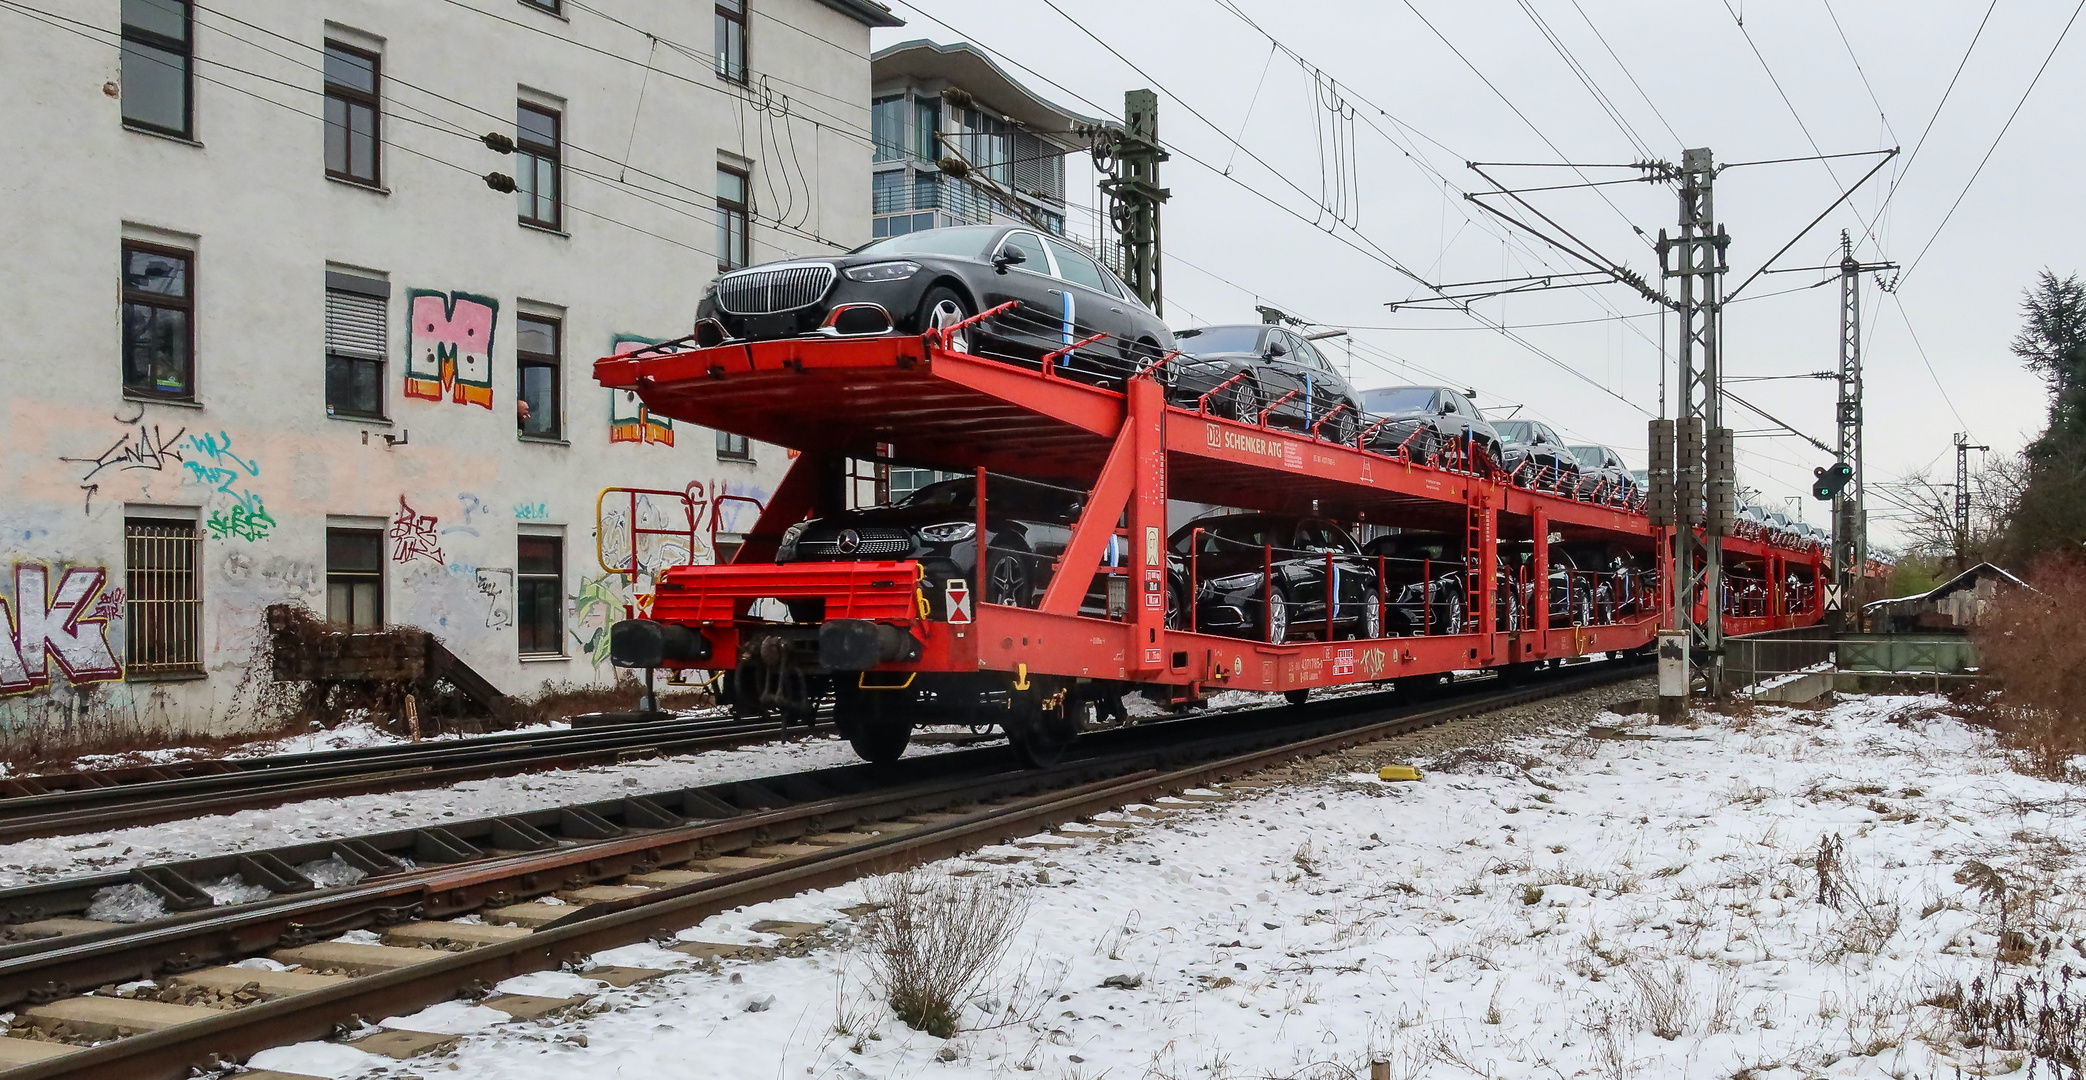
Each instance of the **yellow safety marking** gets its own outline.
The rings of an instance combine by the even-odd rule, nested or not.
[[[1027,672],[1027,665],[1020,662],[1017,666],[1017,677],[1013,688],[1020,691],[1027,691],[1030,687]]]
[[[879,690],[895,690],[909,688],[917,676],[918,672],[907,672],[903,682],[893,685],[873,685],[867,682],[867,676],[870,672],[863,672],[858,675],[858,689]]]

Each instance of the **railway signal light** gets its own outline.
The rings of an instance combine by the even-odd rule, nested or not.
[[[1821,501],[1830,501],[1839,495],[1853,477],[1853,469],[1845,462],[1836,462],[1833,466],[1813,469],[1817,479],[1812,488],[1813,497]]]

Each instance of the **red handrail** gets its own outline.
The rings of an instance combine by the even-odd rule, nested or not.
[[[1242,371],[1221,383],[1199,397],[1197,408],[1199,413],[1207,414],[1207,405],[1209,398],[1219,393],[1248,376],[1248,372]]]
[[[1134,374],[1132,379],[1146,376],[1182,354],[1179,350],[1174,350],[1162,356]]]
[[[1047,353],[1041,359],[1043,376],[1047,378],[1053,377],[1052,369],[1058,360],[1080,349],[1088,346],[1108,336],[1106,333],[1097,333],[1088,337]]]
[[[984,320],[1007,312],[1019,306],[1019,302],[1011,300],[944,328],[929,328],[921,336],[936,347],[945,347],[948,336],[965,329]]]
[[[1257,423],[1264,428],[1267,424],[1267,417],[1278,408],[1292,398],[1302,393],[1302,389],[1293,389],[1269,405],[1260,412]]]
[[[1316,423],[1312,427],[1310,433],[1314,439],[1319,438],[1319,430],[1323,425],[1348,408],[1348,403],[1343,401],[1337,405]]]

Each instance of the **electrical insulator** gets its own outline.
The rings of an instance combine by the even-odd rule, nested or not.
[[[1705,525],[1704,484],[1704,450],[1702,421],[1699,416],[1682,416],[1678,422],[1679,455],[1675,470],[1676,500],[1685,525]]]
[[[1735,523],[1736,511],[1736,482],[1732,430],[1727,428],[1718,428],[1711,433],[1707,450],[1709,476],[1708,481],[1708,519],[1705,527],[1715,535],[1729,534]]]
[[[1675,476],[1675,424],[1671,419],[1653,419],[1649,424],[1649,453],[1647,512],[1651,524],[1663,527],[1676,526]]]

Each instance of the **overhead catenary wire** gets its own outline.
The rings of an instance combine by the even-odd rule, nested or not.
[[[618,166],[620,174],[612,178],[605,173],[585,169],[570,161],[563,162],[565,168],[581,176],[686,204],[716,206],[715,194],[628,164],[628,153],[621,159],[566,140],[561,147],[573,153]],[[480,108],[386,72],[382,81],[386,87],[400,86],[504,125],[512,123],[512,117]],[[395,113],[388,116],[481,143],[482,134],[392,96],[387,100],[401,109],[410,109],[434,122],[421,121]],[[197,10],[323,56],[322,47],[199,2],[193,5]],[[749,217],[773,229],[834,248],[845,248],[849,245],[791,225],[788,221],[748,208]],[[322,65],[292,57],[218,26],[213,31],[323,76]],[[196,59],[302,92],[324,92],[231,66],[209,57]],[[627,180],[630,173],[688,193],[700,203]],[[105,28],[79,23],[105,35],[117,33]],[[19,7],[28,7],[19,0],[7,0]]]
[[[1652,415],[1636,402],[1606,386],[1531,341],[1499,326],[1496,322],[1470,308],[1463,308],[1467,316],[1486,324],[1536,357],[1646,416]],[[983,50],[1000,57],[1010,65],[1030,74],[1106,115],[1114,115],[1112,111],[1000,51],[989,47],[976,36],[968,34],[920,7],[916,0],[901,0],[909,9],[965,38]],[[1368,237],[1352,229],[1345,232],[1321,230],[1346,246],[1425,287],[1427,281]],[[1297,210],[1235,176],[1225,173],[1213,163],[1177,145],[1168,143],[1165,147],[1176,155],[1228,180],[1281,212],[1316,228],[1316,223]],[[1170,91],[1166,91],[1169,97],[1177,97]],[[1212,128],[1223,135],[1222,128]]]
[[[2086,11],[2086,0],[2081,0],[2069,17],[2011,111],[1948,210],[1899,280],[1900,284],[1916,270],[1979,178],[2071,31],[2082,11]]]

